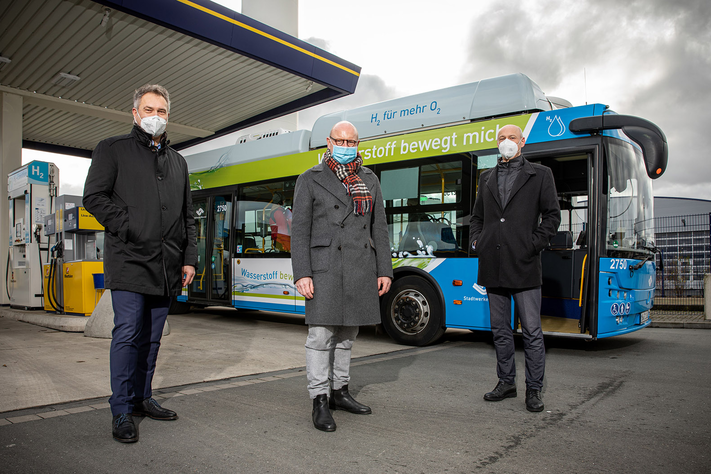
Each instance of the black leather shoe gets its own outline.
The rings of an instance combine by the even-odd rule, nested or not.
[[[312,417],[315,428],[327,432],[331,432],[336,430],[336,424],[329,410],[328,401],[328,396],[324,394],[320,395],[317,395],[313,402],[313,408]]]
[[[356,401],[350,394],[348,390],[348,385],[344,385],[341,389],[336,390],[332,390],[330,399],[329,400],[329,408],[336,410],[344,410],[356,414],[371,414],[372,412],[371,408]]]
[[[112,434],[114,439],[123,443],[133,443],[138,441],[138,432],[131,414],[123,413],[113,417],[112,424]]]
[[[160,420],[178,420],[178,415],[174,411],[162,408],[155,399],[149,398],[135,404],[132,415],[137,416],[147,416],[153,419]]]
[[[526,389],[526,409],[531,412],[538,412],[543,411],[544,407],[541,397],[541,391],[533,389]]]
[[[512,384],[509,384],[499,381],[493,391],[489,392],[484,395],[484,399],[488,401],[500,401],[506,398],[513,398],[517,397],[516,385]]]

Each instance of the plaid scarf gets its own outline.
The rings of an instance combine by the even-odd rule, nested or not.
[[[332,158],[330,151],[326,149],[324,157],[326,164],[334,173],[338,179],[346,185],[348,194],[353,197],[354,211],[356,214],[363,215],[372,210],[372,196],[364,182],[357,174],[362,165],[363,161],[360,154],[357,155],[356,159],[349,163],[345,164],[341,164]]]

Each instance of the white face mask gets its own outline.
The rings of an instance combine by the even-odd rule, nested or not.
[[[509,139],[505,139],[504,141],[500,143],[498,147],[501,154],[506,160],[509,160],[515,156],[518,151],[518,144]]]
[[[136,113],[140,120],[140,125],[142,129],[153,137],[157,137],[163,134],[166,128],[167,124],[167,120],[162,118],[157,115],[144,118],[141,118],[137,111]]]

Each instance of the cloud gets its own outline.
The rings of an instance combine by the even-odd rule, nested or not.
[[[311,129],[316,119],[323,115],[343,110],[347,110],[403,96],[403,94],[397,91],[395,87],[389,85],[380,77],[376,75],[366,74],[362,74],[359,79],[354,93],[346,97],[304,110],[299,113],[299,128]],[[317,37],[308,37],[305,41],[330,53],[330,42],[324,39]]]
[[[82,196],[84,189],[84,183],[72,184],[65,184],[60,182],[60,186],[59,193],[61,195],[69,195]]]
[[[473,22],[468,46],[469,64],[464,70],[464,78],[470,81],[523,71],[541,85],[553,87],[559,85],[570,72],[583,69],[587,55],[596,55],[611,47],[609,37],[605,33],[606,25],[589,20],[589,15],[598,8],[583,1],[565,3],[563,9],[560,2],[546,1],[524,3],[510,0],[491,4],[489,10],[481,13]],[[587,53],[581,54],[584,49]]]
[[[313,37],[309,37],[309,38],[302,40],[313,45],[325,51],[331,52],[330,46],[330,42],[322,38]]]
[[[689,197],[710,200],[711,194],[711,183],[699,183],[690,185],[683,183],[679,183],[661,179],[654,182],[654,192],[655,196],[672,197]]]
[[[637,115],[652,120],[665,132],[669,145],[669,163],[667,171],[655,184],[655,193],[659,194],[662,189],[679,189],[682,196],[697,197],[711,199],[711,167],[707,162],[711,152],[698,133],[711,125],[711,113],[708,100],[711,93],[711,2],[681,2],[687,8],[674,8],[672,2],[653,2],[652,13],[660,17],[664,17],[671,26],[671,33],[664,36],[654,44],[643,49],[649,65],[642,73],[652,72],[655,80],[631,93],[625,105]],[[691,192],[700,193],[691,196]]]
[[[617,112],[646,118],[660,126],[667,136],[669,145],[669,164],[666,174],[655,182],[655,190],[677,190],[684,196],[711,199],[711,166],[698,166],[710,152],[697,144],[704,143],[698,131],[711,125],[711,112],[707,104],[711,91],[711,3],[706,0],[685,1],[651,0],[622,2],[615,0],[564,2],[543,0],[536,2],[503,1],[491,5],[473,20],[467,48],[469,61],[462,73],[462,83],[517,72],[525,73],[540,85],[546,93],[563,97],[574,95],[573,104],[580,104],[586,100],[608,104]],[[587,88],[583,83],[583,69],[587,78]]]

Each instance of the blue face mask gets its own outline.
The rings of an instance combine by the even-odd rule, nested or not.
[[[352,162],[357,156],[357,147],[334,146],[334,144],[333,149],[332,156],[338,163],[342,164],[346,164]]]

